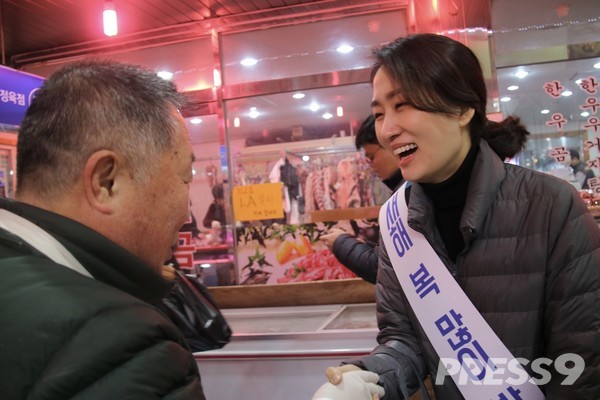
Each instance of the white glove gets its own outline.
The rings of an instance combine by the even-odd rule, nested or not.
[[[329,382],[322,385],[316,392],[311,400],[371,400],[373,394],[377,394],[379,398],[383,397],[385,393],[383,388],[377,384],[379,378],[377,374],[369,371],[362,370],[358,371],[350,371],[343,374],[343,379],[338,385],[334,385]]]

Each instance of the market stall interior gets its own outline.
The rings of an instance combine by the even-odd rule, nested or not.
[[[31,2],[0,0],[3,64],[43,77],[66,63],[89,57],[102,57],[145,65],[178,85],[191,101],[184,113],[196,154],[190,199],[193,216],[180,239],[178,262],[214,289],[217,296],[227,307],[257,306],[265,296],[231,293],[238,285],[259,287],[315,282],[313,296],[282,296],[281,305],[328,303],[351,278],[355,297],[340,302],[367,302],[373,299],[373,287],[356,279],[319,241],[320,236],[336,225],[367,240],[377,240],[377,210],[386,193],[353,143],[357,128],[370,111],[370,55],[374,48],[401,35],[426,31],[442,33],[464,42],[475,51],[484,69],[489,98],[488,111],[491,115],[517,114],[532,132],[526,151],[510,161],[571,180],[566,154],[570,148],[579,150],[583,159],[600,178],[598,140],[597,83],[600,79],[600,44],[598,34],[600,3],[584,1],[448,0],[311,1],[281,0],[260,1],[112,0],[118,19],[118,35],[106,38],[102,28],[102,11],[108,6],[105,1],[42,0]],[[14,126],[3,125],[0,143],[0,180],[7,195],[13,170]],[[209,217],[215,187],[221,187],[224,194],[224,220]],[[593,189],[586,197],[593,212],[596,200]]]

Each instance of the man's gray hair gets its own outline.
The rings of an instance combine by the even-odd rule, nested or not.
[[[172,82],[162,79],[153,72],[137,66],[102,60],[89,60],[71,64],[57,71],[45,82],[30,106],[19,130],[17,150],[17,188],[42,195],[58,194],[75,183],[90,155],[102,148],[120,153],[130,165],[137,181],[145,181],[149,179],[158,156],[172,146],[177,123],[172,112],[184,106],[184,99]]]

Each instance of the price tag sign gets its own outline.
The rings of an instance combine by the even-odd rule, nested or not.
[[[247,221],[284,218],[282,193],[283,189],[283,183],[278,182],[276,183],[270,183],[239,186],[233,188],[233,209],[236,221]]]

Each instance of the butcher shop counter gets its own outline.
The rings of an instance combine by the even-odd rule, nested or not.
[[[305,306],[226,309],[222,311],[233,330],[232,341],[222,349],[195,354],[207,399],[234,399],[257,400],[272,399],[309,400],[317,388],[325,382],[325,369],[330,366],[337,366],[341,361],[354,358],[369,353],[376,345],[377,326],[374,303]]]

